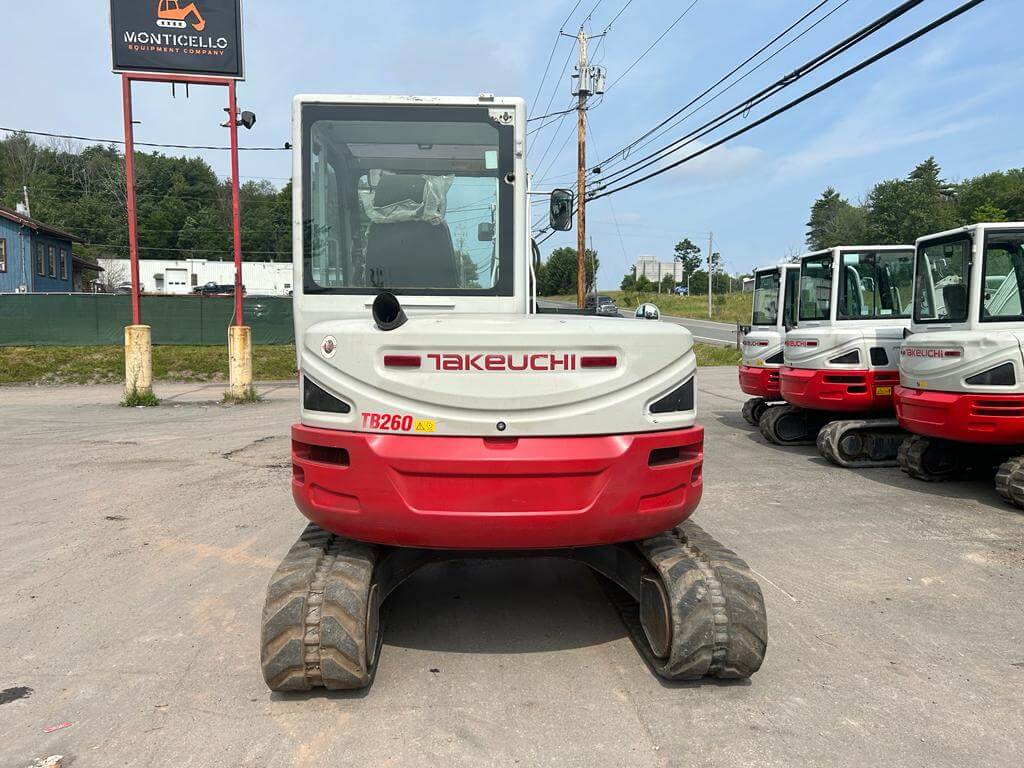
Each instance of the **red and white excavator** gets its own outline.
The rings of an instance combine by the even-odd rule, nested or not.
[[[743,329],[741,364],[739,368],[739,383],[742,391],[751,396],[742,406],[742,416],[751,425],[758,426],[763,413],[771,405],[782,401],[779,386],[779,372],[783,362],[784,341],[787,331],[796,326],[796,309],[799,292],[799,263],[791,262],[755,270],[751,325]]]
[[[800,262],[800,294],[797,327],[786,334],[783,366],[780,372],[780,392],[787,405],[768,408],[758,425],[763,436],[772,443],[783,445],[816,443],[822,455],[837,465],[847,467],[895,466],[899,446],[904,437],[893,415],[892,393],[899,380],[899,346],[910,319],[914,249],[910,246],[878,245],[870,246],[841,246],[804,255]]]
[[[910,475],[924,480],[939,480],[975,471],[984,472],[996,469],[995,486],[1002,498],[1024,508],[1024,318],[1024,222],[1007,223],[981,223],[924,237],[917,241],[913,320],[909,334],[902,344],[900,363],[901,382],[896,391],[896,409],[900,426],[915,434],[900,447],[899,466]]]
[[[292,493],[310,523],[271,579],[263,612],[261,661],[265,682],[274,690],[365,688],[373,679],[383,638],[381,612],[389,593],[422,564],[465,557],[560,556],[583,562],[603,577],[635,642],[656,673],[668,679],[745,678],[760,668],[768,632],[761,591],[743,562],[688,520],[702,494],[703,429],[696,423],[693,341],[689,332],[675,324],[537,312],[526,156],[526,109],[521,98],[474,97],[296,96],[293,107],[295,326],[301,393],[299,419],[292,429]],[[551,226],[568,230],[573,207],[564,190],[552,191]]]

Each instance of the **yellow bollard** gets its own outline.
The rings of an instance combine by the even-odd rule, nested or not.
[[[228,395],[232,398],[238,400],[248,400],[253,399],[254,395],[252,387],[252,363],[251,328],[247,326],[229,326],[229,388]]]
[[[152,384],[152,360],[151,327],[146,325],[130,325],[125,327],[125,404],[153,404],[146,401],[153,401]]]

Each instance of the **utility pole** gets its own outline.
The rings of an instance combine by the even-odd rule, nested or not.
[[[712,318],[712,297],[713,275],[712,270],[713,248],[713,233],[709,231],[709,241],[707,255],[708,279],[708,318]]]
[[[23,188],[23,197],[25,210],[25,214],[27,217],[31,217],[28,189],[26,184]]]
[[[588,66],[587,49],[588,36],[582,24],[577,34],[578,50],[577,81],[574,93],[577,97],[578,127],[577,212],[577,301],[579,310],[584,308],[586,291],[585,280],[586,227],[586,113],[588,96],[604,93],[604,73],[601,68]]]
[[[583,309],[585,305],[585,235],[586,217],[585,213],[586,191],[585,181],[586,167],[586,106],[589,93],[585,80],[589,80],[587,68],[587,36],[582,24],[578,34],[579,57],[578,62],[578,107],[578,171],[577,178],[578,220],[577,297],[579,309]]]

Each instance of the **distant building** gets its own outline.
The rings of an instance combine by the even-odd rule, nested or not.
[[[743,277],[742,290],[744,292],[754,292],[754,277]]]
[[[643,255],[636,258],[635,269],[637,278],[643,276],[652,282],[657,283],[667,275],[672,275],[675,282],[679,283],[685,280],[682,264],[676,260],[660,261],[654,255]]]
[[[142,258],[139,262],[140,277],[143,293],[190,295],[195,288],[211,283],[222,285],[233,285],[235,277],[234,262],[199,259],[164,260]],[[292,291],[293,267],[291,263],[267,262],[242,262],[242,282],[248,295],[287,296]],[[106,259],[101,262],[106,270],[107,284],[115,284],[130,281],[130,259]]]
[[[16,211],[0,206],[0,293],[30,292],[37,293],[68,293],[81,288],[82,272],[87,269],[97,269],[95,265],[72,254],[72,244],[84,242],[74,235],[30,217],[20,205]]]

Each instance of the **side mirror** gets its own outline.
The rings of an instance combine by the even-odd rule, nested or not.
[[[477,240],[481,242],[489,242],[494,240],[495,232],[495,227],[493,223],[489,222],[482,222],[478,225]]]
[[[554,189],[550,196],[549,226],[554,231],[568,231],[572,229],[572,220],[575,199],[574,194],[571,190],[563,189]]]
[[[638,307],[635,313],[635,318],[639,319],[654,320],[660,320],[660,312],[658,307],[652,303],[645,303]]]

